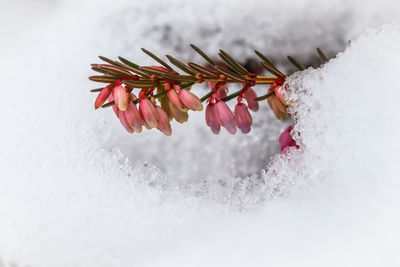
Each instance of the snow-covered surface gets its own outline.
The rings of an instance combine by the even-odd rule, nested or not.
[[[398,26],[388,26],[366,31],[356,39],[355,34],[365,27],[398,20],[395,1],[371,1],[358,8],[361,2],[327,1],[279,1],[250,1],[247,6],[238,1],[216,1],[198,5],[185,1],[84,1],[32,1],[22,1],[2,3],[0,50],[3,100],[0,111],[0,259],[7,265],[40,267],[55,266],[363,266],[399,266],[400,221],[399,208],[399,114],[397,104],[400,94],[397,78],[400,68],[400,31]],[[303,148],[286,157],[278,155],[278,134],[287,126],[276,121],[265,103],[254,119],[256,125],[250,135],[229,135],[213,136],[205,125],[203,114],[192,114],[188,125],[173,125],[173,136],[168,138],[157,132],[134,135],[127,135],[109,110],[92,111],[94,96],[87,91],[94,85],[85,78],[90,74],[88,66],[99,53],[110,57],[122,55],[148,65],[150,60],[138,52],[142,46],[161,54],[170,53],[188,60],[195,54],[186,47],[192,41],[212,53],[223,47],[239,56],[248,56],[255,47],[276,57],[288,53],[310,55],[314,46],[322,46],[331,53],[342,49],[347,38],[354,39],[346,49],[321,69],[307,71],[290,79],[288,96],[293,102],[291,110],[296,120],[295,130],[301,133],[299,141]],[[22,24],[15,14],[25,18]],[[163,36],[166,29],[171,34]]]

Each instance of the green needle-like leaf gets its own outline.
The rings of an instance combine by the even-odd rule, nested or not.
[[[303,70],[305,70],[305,67],[303,66],[292,57],[291,56],[287,56],[287,57],[291,63],[297,67],[298,69],[302,71]]]
[[[191,62],[189,62],[188,65],[193,69],[209,77],[210,78],[218,78],[218,75],[208,69],[201,66],[195,63]]]
[[[329,61],[329,60],[320,48],[317,48],[317,52],[320,57],[324,63]]]
[[[140,66],[124,58],[119,56],[120,57],[118,57],[121,62],[133,68],[138,69],[139,69]]]
[[[103,75],[93,75],[95,76],[90,76],[89,79],[96,82],[109,83],[113,82],[114,81],[117,79],[115,76]]]
[[[257,50],[255,50],[256,55],[261,59],[276,69],[277,69],[276,67],[267,57]]]
[[[188,66],[175,58],[169,55],[166,55],[166,56],[170,62],[176,66],[183,71],[191,75],[196,75],[196,72]]]
[[[216,65],[214,61],[209,57],[199,48],[193,44],[190,44],[191,47],[198,53],[208,62],[213,66],[215,66]]]
[[[228,77],[235,81],[242,82],[242,83],[246,83],[247,81],[246,79],[233,72],[230,71],[224,68],[217,66],[216,69],[223,74]]]
[[[266,62],[262,61],[261,63],[260,61],[261,66],[263,67],[271,73],[276,76],[281,78],[285,77],[283,76],[285,75],[278,70],[272,66],[270,65]]]
[[[156,84],[152,81],[147,81],[129,80],[125,80],[122,82],[129,86],[135,88],[151,88],[156,86]]]
[[[125,63],[116,62],[117,66],[121,67],[122,68],[126,69],[142,76],[145,78],[149,78],[151,76],[145,72],[144,72],[139,69],[134,68],[130,66],[123,64]]]
[[[220,50],[219,56],[224,60],[227,65],[240,75],[246,75],[250,74],[248,70],[238,63],[234,58],[224,51],[222,50]]]
[[[142,47],[142,51],[151,57],[156,61],[162,65],[166,68],[170,70],[173,70],[171,66],[169,65],[164,61],[149,51],[143,48]]]

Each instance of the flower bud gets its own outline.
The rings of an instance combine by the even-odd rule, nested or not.
[[[125,111],[128,106],[129,101],[129,97],[125,89],[122,85],[119,85],[114,88],[114,99],[115,103],[120,110]]]
[[[106,101],[110,95],[112,91],[112,88],[109,86],[107,86],[103,88],[98,95],[95,101],[95,109],[97,109],[103,105]]]

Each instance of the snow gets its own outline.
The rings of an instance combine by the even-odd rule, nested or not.
[[[360,2],[328,1],[281,1],[279,6],[270,1],[231,2],[217,1],[199,6],[186,1],[114,1],[52,1],[38,0],[33,8],[22,1],[2,5],[1,36],[10,36],[0,44],[3,101],[0,110],[0,258],[5,265],[30,266],[369,266],[399,266],[398,250],[400,238],[399,189],[399,112],[397,106],[400,92],[398,84],[400,27],[392,25],[366,30],[357,38],[357,33],[366,27],[399,20],[394,1],[371,1],[356,9]],[[190,59],[195,55],[186,44],[194,42],[211,54],[222,48],[240,57],[249,57],[254,47],[267,52],[277,59],[286,53],[298,56],[305,63],[318,45],[333,56],[350,37],[351,43],[324,67],[291,76],[287,96],[292,102],[291,111],[302,150],[293,150],[289,156],[279,155],[278,135],[287,125],[276,121],[265,103],[253,119],[256,124],[249,135],[212,135],[205,124],[203,114],[190,114],[190,122],[183,125],[173,124],[173,137],[168,138],[155,131],[133,136],[126,134],[110,110],[93,111],[94,95],[87,90],[96,86],[86,79],[90,75],[89,66],[99,54],[111,57],[121,55],[143,64],[154,64],[138,51],[141,46],[161,54],[170,53],[182,59]],[[283,69],[290,68],[282,61],[277,61]],[[185,15],[174,16],[177,9]],[[26,18],[22,24],[18,16]]]

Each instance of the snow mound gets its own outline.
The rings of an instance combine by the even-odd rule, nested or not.
[[[323,45],[341,36],[332,25],[340,22],[348,8],[331,11],[340,1],[309,7],[318,1],[300,1],[284,18],[262,17],[264,22],[253,22],[247,14],[254,11],[260,17],[264,14],[259,7],[268,8],[267,2],[246,6],[247,12],[234,13],[243,3],[233,1],[228,7],[220,0],[215,6],[200,6],[202,12],[195,12],[198,6],[184,5],[185,1],[171,1],[172,7],[156,1],[132,5],[127,1],[119,1],[111,6],[106,1],[70,2],[56,1],[41,18],[41,25],[10,45],[2,43],[1,58],[7,63],[0,66],[4,79],[2,90],[3,101],[0,107],[0,145],[0,257],[6,265],[31,266],[242,266],[396,266],[399,262],[396,244],[399,240],[398,191],[398,113],[396,103],[399,96],[396,73],[400,70],[398,45],[400,36],[397,25],[368,31],[352,43],[343,53],[320,69],[307,71],[290,79],[288,95],[293,102],[291,111],[296,121],[295,130],[301,133],[298,141],[303,147],[287,157],[276,155],[266,170],[260,170],[277,150],[279,132],[285,127],[274,120],[267,109],[259,111],[254,121],[258,122],[251,135],[213,137],[204,124],[203,114],[194,115],[188,125],[174,125],[174,135],[170,140],[155,132],[133,137],[125,134],[110,111],[92,111],[94,96],[86,91],[93,85],[87,81],[89,63],[99,54],[110,56],[123,55],[145,64],[148,59],[135,54],[139,45],[161,53],[182,49],[174,46],[189,39],[210,51],[229,45],[236,56],[245,55],[244,47],[248,45],[235,38],[227,39],[225,33],[204,33],[212,39],[204,39],[200,33],[214,23],[230,33],[238,28],[237,37],[252,31],[254,39],[261,40],[263,35],[252,24],[282,25],[268,33],[271,38],[256,43],[257,48],[274,47],[282,52],[283,31],[294,34],[286,48],[305,53],[310,39],[317,40],[325,32],[332,32]],[[188,20],[171,15],[171,11],[183,6],[192,16],[186,32],[171,28],[173,38],[165,51],[161,44],[162,32],[156,30],[170,17],[176,25]],[[152,10],[153,6],[167,11],[150,24],[149,16],[132,20],[121,12],[127,7],[142,15],[141,8]],[[314,20],[304,20],[305,11],[322,21],[314,30],[309,30]],[[296,31],[291,26],[303,20],[305,31]],[[145,29],[152,26],[156,35],[145,38]],[[201,16],[208,11],[215,11],[215,16]],[[191,52],[182,50],[182,55],[188,57]],[[286,1],[284,5],[291,6],[293,1]],[[341,42],[334,42],[333,51]]]

